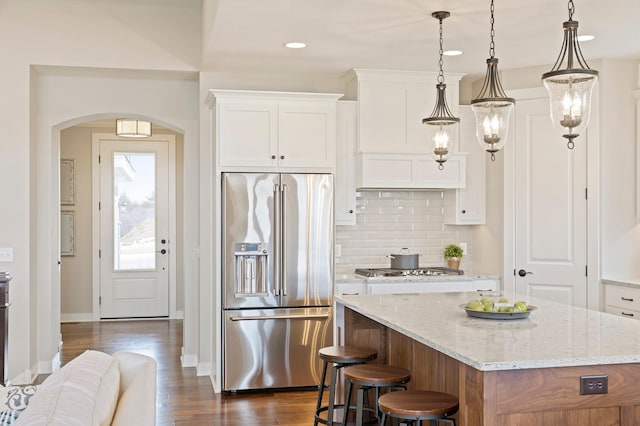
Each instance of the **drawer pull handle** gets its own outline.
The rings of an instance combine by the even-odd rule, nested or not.
[[[341,293],[341,295],[359,295],[359,292],[355,292],[353,293]]]
[[[494,290],[492,289],[478,289],[475,291],[480,292],[489,292]]]
[[[628,301],[632,302],[635,300],[632,298],[628,298],[622,297],[620,298],[624,301]]]
[[[621,314],[625,316],[632,317],[635,315],[632,313],[627,313],[623,311],[621,311]]]

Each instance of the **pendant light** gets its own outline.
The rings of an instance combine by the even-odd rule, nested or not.
[[[436,88],[437,92],[437,97],[436,104],[433,111],[429,117],[422,120],[422,123],[427,125],[427,140],[429,141],[433,157],[438,164],[440,170],[444,170],[444,164],[449,157],[452,147],[456,140],[458,127],[460,119],[453,116],[447,105],[445,93],[446,85],[444,82],[443,63],[443,38],[442,23],[444,19],[450,16],[450,12],[445,11],[432,12],[433,17],[439,20],[440,29],[439,32],[439,71]]]
[[[501,84],[498,71],[498,60],[495,56],[494,29],[494,1],[491,0],[491,22],[489,57],[486,61],[487,69],[483,85],[478,96],[470,102],[476,121],[476,137],[482,148],[491,154],[491,160],[495,162],[495,153],[502,149],[506,142],[509,128],[510,116],[515,104],[515,99],[507,97]]]
[[[570,0],[568,4],[569,20],[563,23],[564,35],[563,44],[560,53],[552,70],[542,75],[542,80],[549,93],[550,99],[551,120],[554,126],[562,128],[564,132],[563,137],[567,139],[567,145],[570,150],[574,147],[574,140],[587,125],[590,117],[590,108],[592,91],[598,79],[598,71],[590,69],[582,54],[577,37],[578,22],[572,19],[575,10],[574,3]]]
[[[116,120],[116,135],[120,137],[135,138],[147,138],[152,136],[152,126],[151,122],[143,120],[121,118]]]

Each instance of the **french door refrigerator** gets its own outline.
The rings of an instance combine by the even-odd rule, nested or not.
[[[222,178],[222,241],[223,263],[222,273],[223,351],[223,390],[230,391],[251,389],[317,386],[321,378],[321,364],[317,356],[319,348],[332,345],[333,335],[332,303],[334,230],[333,177],[329,174],[289,174],[223,173]]]

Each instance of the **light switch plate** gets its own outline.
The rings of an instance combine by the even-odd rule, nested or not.
[[[12,262],[13,260],[13,248],[0,248],[0,262]]]

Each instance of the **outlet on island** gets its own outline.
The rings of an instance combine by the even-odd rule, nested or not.
[[[580,395],[601,394],[608,394],[608,375],[589,375],[587,376],[580,376]]]

